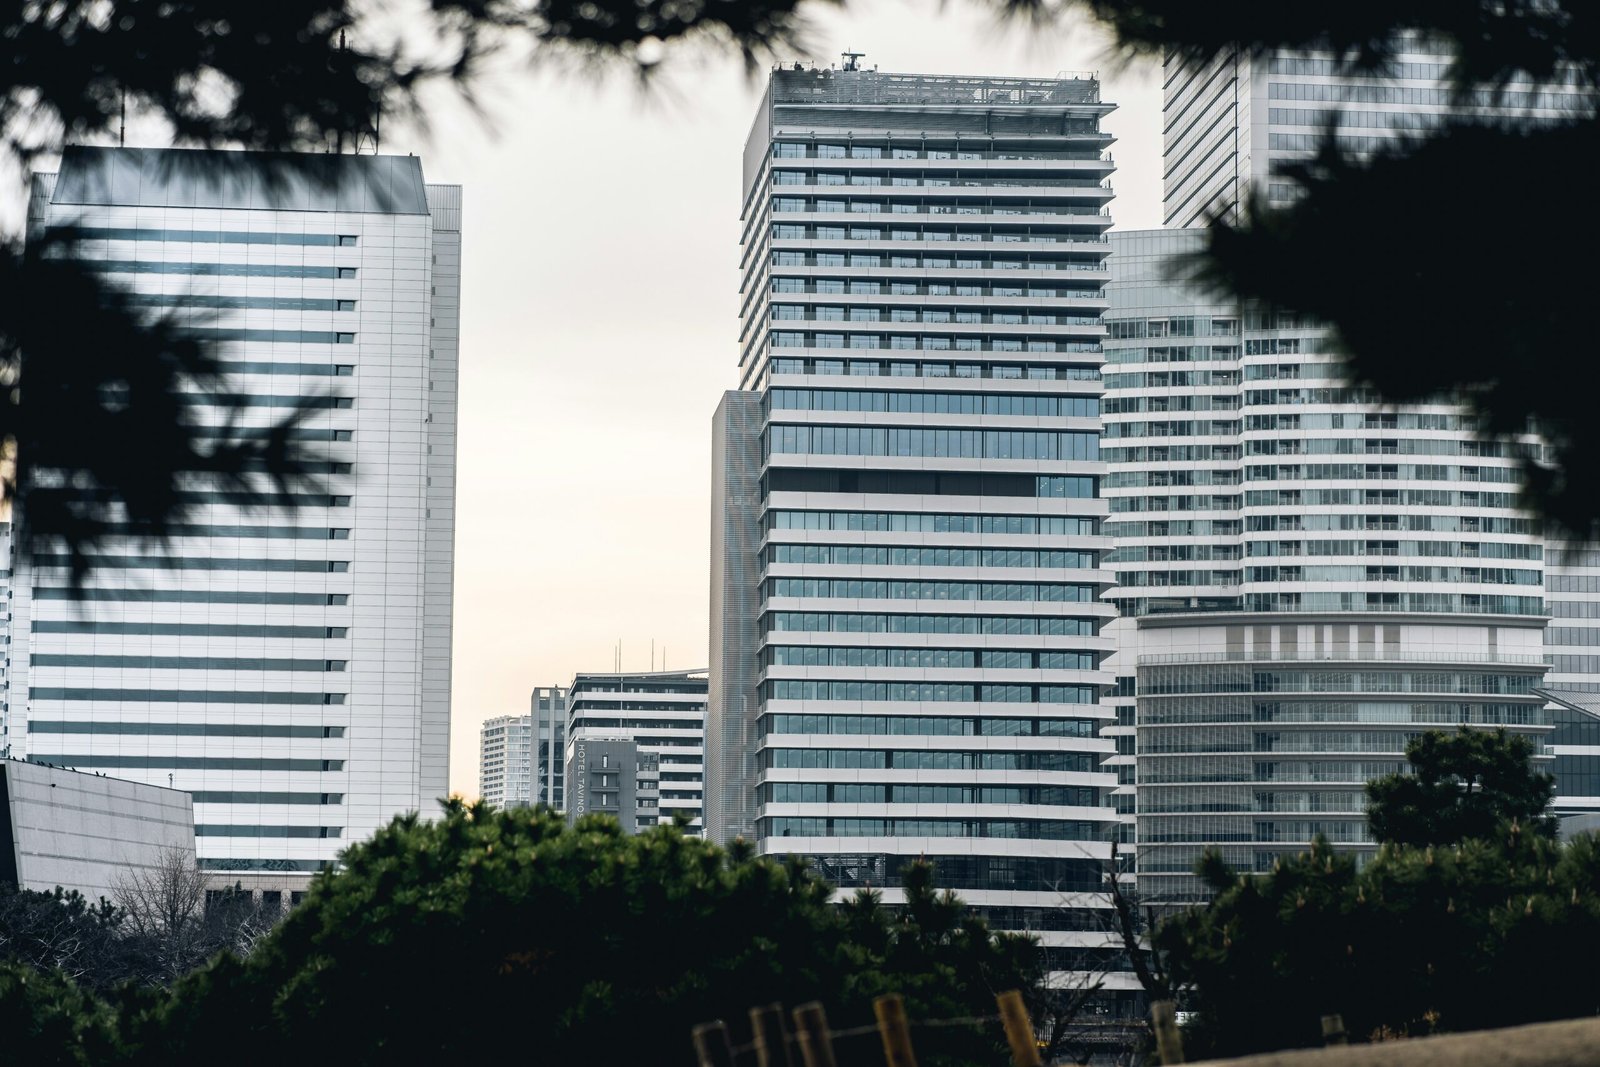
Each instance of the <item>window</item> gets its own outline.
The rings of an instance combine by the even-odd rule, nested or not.
[[[352,279],[356,277],[356,268],[350,267],[339,267],[337,271],[337,277],[341,279]]]
[[[355,334],[352,332],[339,332],[335,334],[335,342],[341,344],[350,344],[355,342]]]
[[[354,311],[357,303],[353,300],[336,300],[336,310],[341,311]]]
[[[350,247],[357,245],[357,237],[354,235],[339,235],[337,243],[341,246]]]

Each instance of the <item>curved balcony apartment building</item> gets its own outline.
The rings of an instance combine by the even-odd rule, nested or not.
[[[1543,698],[1532,691],[1544,674],[1543,550],[1532,521],[1515,509],[1518,469],[1507,444],[1480,440],[1467,416],[1449,404],[1389,409],[1344,382],[1321,329],[1291,319],[1214,302],[1169,279],[1170,258],[1202,248],[1203,230],[1116,233],[1108,328],[1104,444],[1118,605],[1138,626],[1121,660],[1132,663],[1137,695],[1137,862],[1141,892],[1154,901],[1202,896],[1193,868],[1204,849],[1216,848],[1239,870],[1265,871],[1278,855],[1304,850],[1316,834],[1357,850],[1373,848],[1363,812],[1365,781],[1403,768],[1405,743],[1422,731],[1461,724],[1505,727],[1537,738],[1548,730]]]
[[[1003,926],[1041,931],[1057,970],[1102,972],[1114,957],[1095,914],[1113,818],[1103,801],[1115,779],[1100,768],[1111,743],[1100,738],[1109,616],[1098,423],[1111,164],[1097,81],[924,76],[815,70],[775,72],[745,151],[740,390],[726,395],[717,419],[707,823],[711,838],[754,837],[763,853],[801,855],[838,887],[881,886],[893,900],[905,865],[922,856],[936,863],[936,879]]]
[[[1268,869],[1277,854],[1302,850],[1317,832],[1358,852],[1371,847],[1362,810],[1364,781],[1402,767],[1405,741],[1422,730],[1456,724],[1499,725],[1553,742],[1561,809],[1593,806],[1596,723],[1584,696],[1600,688],[1600,658],[1584,654],[1600,632],[1593,601],[1595,559],[1545,547],[1531,520],[1515,508],[1519,474],[1506,442],[1481,441],[1463,411],[1447,404],[1391,409],[1343,381],[1322,330],[1289,316],[1240,308],[1169,280],[1168,259],[1203,247],[1203,229],[1116,234],[1107,347],[1105,455],[1121,619],[1116,691],[1135,704],[1136,770],[1136,832],[1141,891],[1154,898],[1191,899],[1202,894],[1190,872],[1202,849],[1213,845],[1242,870]],[[1298,194],[1282,165],[1311,158],[1330,133],[1345,152],[1364,157],[1447,121],[1534,124],[1560,121],[1594,108],[1579,79],[1513,77],[1500,88],[1459,93],[1448,83],[1449,49],[1408,35],[1385,65],[1354,69],[1329,52],[1220,54],[1206,62],[1171,58],[1164,69],[1164,215],[1169,227],[1194,227],[1235,213],[1251,194],[1284,205]],[[1546,682],[1566,688],[1567,705],[1548,708],[1533,688]],[[1544,632],[1551,605],[1563,624]]]

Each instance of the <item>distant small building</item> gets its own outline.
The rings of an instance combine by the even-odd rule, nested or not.
[[[45,765],[8,759],[0,761],[0,882],[46,893],[58,887],[79,891],[91,900],[114,897],[116,884],[125,871],[154,867],[174,848],[184,852],[192,864],[195,854],[193,803],[189,792]]]
[[[532,751],[531,744],[532,722],[530,716],[501,716],[484,721],[480,731],[480,794],[485,801],[499,808],[528,807],[532,800]]]
[[[532,720],[533,803],[545,805],[557,811],[564,811],[565,799],[565,745],[567,710],[567,690],[560,686],[534,688],[530,702],[530,716]]]
[[[691,834],[702,834],[705,721],[708,673],[703,669],[622,673],[579,673],[567,691],[566,766],[566,795],[569,814],[581,785],[576,779],[581,753],[587,753],[588,774],[596,773],[595,755],[608,752],[621,759],[623,750],[594,748],[592,743],[630,742],[632,749],[628,757],[629,817],[622,820],[631,832],[683,817]],[[587,811],[600,810],[590,801]]]

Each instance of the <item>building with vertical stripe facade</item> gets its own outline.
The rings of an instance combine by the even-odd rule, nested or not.
[[[426,185],[416,157],[291,157],[133,149],[70,148],[57,174],[35,175],[28,223],[34,238],[63,225],[79,229],[80,255],[154,314],[169,315],[215,347],[246,407],[244,431],[270,426],[304,397],[318,397],[314,412],[292,432],[326,452],[327,493],[301,494],[294,509],[254,508],[225,494],[195,490],[193,513],[165,544],[108,544],[81,589],[73,586],[63,558],[19,555],[15,577],[5,742],[10,755],[189,791],[193,795],[199,860],[212,871],[312,871],[403,811],[430,813],[447,790],[461,214],[460,187]],[[215,423],[216,409],[195,405],[197,423]]]

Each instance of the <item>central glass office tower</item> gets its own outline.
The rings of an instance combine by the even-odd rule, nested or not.
[[[839,887],[880,886],[893,901],[904,865],[921,856],[936,863],[937,879],[1003,927],[1041,931],[1057,971],[1103,971],[1112,957],[1096,909],[1113,817],[1103,802],[1115,779],[1099,769],[1112,744],[1100,738],[1107,619],[1098,414],[1111,167],[1098,82],[1087,77],[1038,80],[785,69],[774,73],[745,149],[740,390],[726,395],[717,416],[713,491],[713,634],[706,823],[713,840],[752,836],[765,854],[799,854]]]

